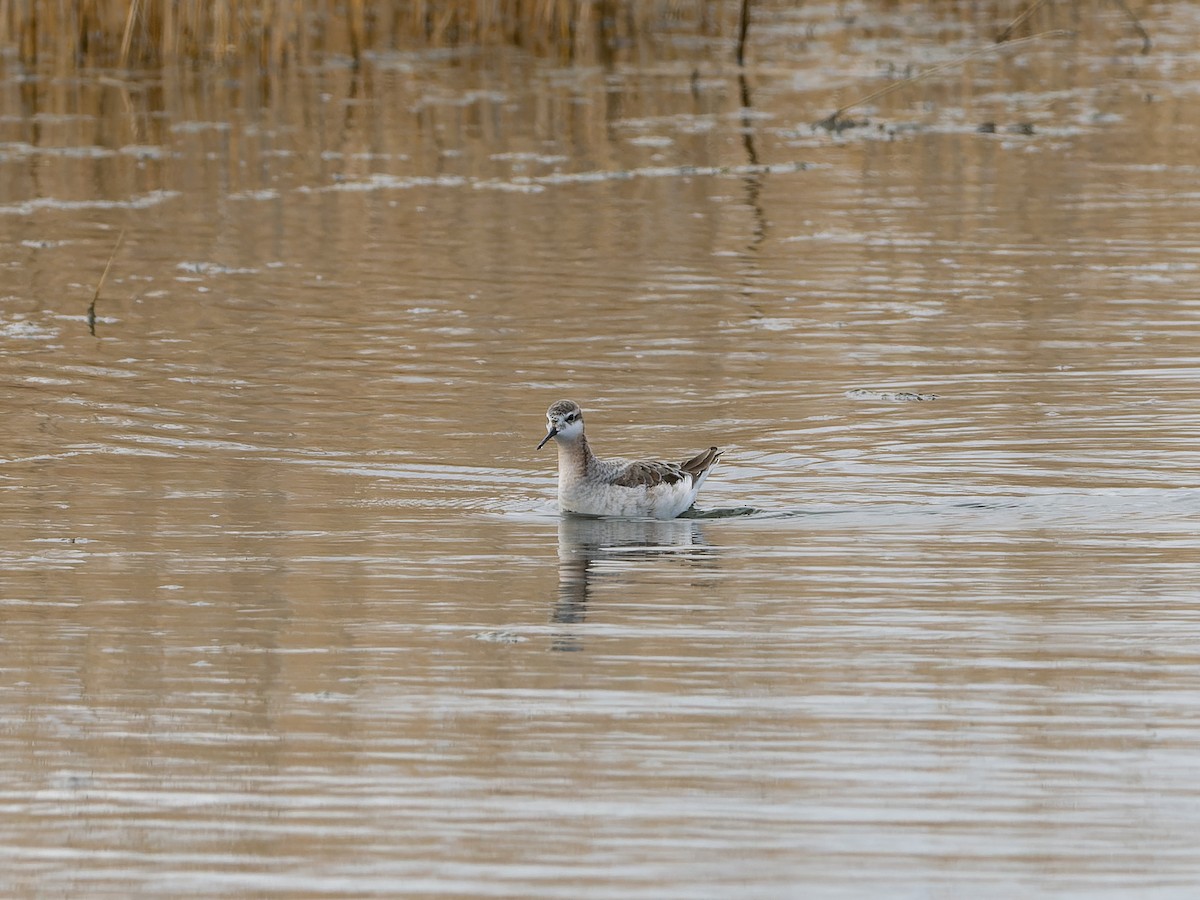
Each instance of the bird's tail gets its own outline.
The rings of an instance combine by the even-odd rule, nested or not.
[[[723,452],[716,447],[711,447],[694,457],[680,464],[680,468],[692,476],[694,482],[699,482],[704,478],[719,459]]]

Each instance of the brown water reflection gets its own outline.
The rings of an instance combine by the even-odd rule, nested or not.
[[[712,46],[652,64],[566,69],[511,53],[376,57],[357,74],[336,64],[262,81],[193,74],[67,80],[4,74],[0,123],[0,345],[6,392],[0,430],[0,810],[0,894],[16,896],[412,895],[546,897],[1190,896],[1200,872],[1197,695],[1196,389],[1200,339],[1196,208],[1195,4],[1152,7],[1150,56],[1103,12],[1071,40],[986,60],[881,101],[869,126],[830,137],[807,124],[877,85],[879,64],[936,63],[978,45],[983,26],[971,19],[840,19],[809,5],[760,22],[745,92]],[[684,455],[701,438],[729,449],[702,496],[707,517],[655,524],[560,518],[553,509],[553,454],[534,452],[548,401],[579,397],[600,452]],[[127,234],[88,332],[86,307],[120,230]]]

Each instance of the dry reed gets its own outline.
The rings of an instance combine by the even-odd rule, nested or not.
[[[124,229],[119,234],[99,280],[87,312],[87,321],[90,333],[95,336],[96,305],[114,260],[119,250],[124,237]]]
[[[705,0],[373,0],[63,0],[51,4],[34,0],[0,0],[0,45],[9,44],[26,66],[54,60],[61,66],[151,66],[186,61],[254,61],[266,67],[308,63],[322,54],[341,54],[357,60],[370,51],[409,47],[512,44],[538,52],[569,57],[596,55],[680,17],[707,25],[712,14]]]
[[[0,0],[0,47],[8,46],[25,66],[49,65],[60,70],[75,67],[141,67],[200,61],[255,63],[266,68],[309,64],[328,54],[347,56],[357,61],[370,52],[464,45],[515,45],[536,53],[568,59],[609,59],[618,49],[682,30],[719,37],[727,33],[739,65],[743,64],[752,10],[789,5],[795,0],[579,0],[53,0]],[[1054,6],[1054,0],[1012,0],[998,5],[1021,10],[999,37],[1004,42],[1040,12]],[[1098,5],[1112,4],[1121,10],[1148,50],[1150,38],[1125,0],[1093,0]],[[933,0],[876,0],[881,7],[940,5]],[[946,3],[944,9],[972,10]]]

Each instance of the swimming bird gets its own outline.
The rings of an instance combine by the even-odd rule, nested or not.
[[[584,434],[583,413],[578,404],[569,400],[560,400],[551,405],[547,412],[549,431],[536,449],[540,449],[553,438],[558,446],[558,495],[560,508],[565,512],[596,516],[650,517],[672,520],[691,507],[697,494],[722,452],[713,447],[679,464],[650,460],[599,459],[593,453]]]

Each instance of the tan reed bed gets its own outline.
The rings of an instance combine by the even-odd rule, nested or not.
[[[253,61],[268,67],[306,63],[323,54],[339,54],[358,59],[366,52],[386,49],[508,44],[566,58],[602,56],[642,35],[682,24],[708,34],[721,29],[721,20],[737,16],[711,0],[383,0],[53,0],[0,0],[0,45],[9,45],[25,65],[53,62],[59,68],[74,66],[149,66],[192,61]]]

